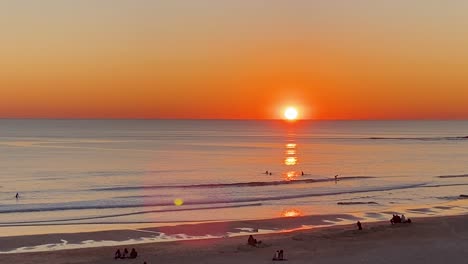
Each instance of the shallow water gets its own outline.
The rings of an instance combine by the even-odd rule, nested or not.
[[[0,229],[10,228],[2,234],[13,235],[17,226],[62,225],[64,232],[74,231],[75,224],[112,225],[151,223],[221,221],[276,218],[281,216],[347,214],[376,219],[383,219],[394,211],[412,215],[448,215],[468,212],[467,200],[462,195],[468,195],[468,121],[304,121],[291,123],[279,121],[137,120],[0,120]],[[20,199],[15,199],[16,192],[20,192]]]

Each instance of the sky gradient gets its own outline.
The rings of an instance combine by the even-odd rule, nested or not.
[[[0,2],[0,117],[15,118],[199,118],[256,119],[279,118],[283,109],[289,105],[298,106],[302,118],[323,119],[468,119],[468,1],[399,1],[395,0],[317,1],[240,0],[224,1],[146,1],[140,0],[64,1],[32,1],[19,0]]]

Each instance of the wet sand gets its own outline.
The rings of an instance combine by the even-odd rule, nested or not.
[[[261,235],[253,235],[258,239],[263,241],[263,246],[258,248],[251,247],[246,245],[247,236],[237,237],[158,243],[143,244],[128,246],[129,250],[134,246],[140,254],[136,260],[113,260],[115,249],[124,247],[103,247],[31,253],[1,254],[1,263],[52,263],[141,263],[145,261],[149,264],[154,263],[273,263],[271,259],[276,250],[283,249],[288,260],[287,263],[384,263],[466,263],[468,258],[468,215],[458,216],[423,218],[413,218],[413,224],[400,224],[391,226],[389,222],[363,223],[364,230],[358,231],[354,225],[345,225],[281,233]],[[30,239],[34,239],[38,236],[31,236]],[[7,243],[8,239],[1,242]]]

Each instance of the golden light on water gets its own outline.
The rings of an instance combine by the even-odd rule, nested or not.
[[[301,175],[301,173],[297,171],[289,171],[284,174],[282,175],[284,175],[284,179],[287,181],[291,181],[296,179],[297,178]]]
[[[286,144],[286,146],[287,149],[292,149],[296,148],[296,144],[294,143],[290,143]]]
[[[296,209],[287,209],[283,211],[281,215],[284,217],[298,217],[303,215],[303,214],[300,210]]]
[[[285,165],[289,166],[296,165],[297,163],[297,158],[295,157],[287,157],[284,162]]]

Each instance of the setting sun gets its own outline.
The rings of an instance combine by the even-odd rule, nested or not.
[[[296,108],[292,107],[289,107],[285,110],[284,115],[287,120],[296,120],[298,116],[298,112]]]

